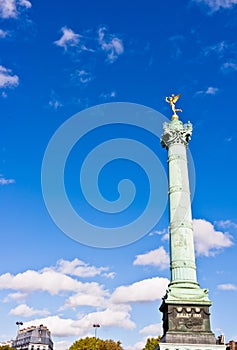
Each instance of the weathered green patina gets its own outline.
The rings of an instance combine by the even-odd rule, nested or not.
[[[179,120],[176,113],[169,123],[165,123],[161,143],[168,151],[169,183],[169,204],[170,224],[169,228],[170,240],[170,260],[171,280],[165,295],[160,309],[163,314],[163,325],[164,333],[162,341],[170,343],[209,344],[215,344],[215,335],[211,332],[210,321],[209,306],[211,306],[207,289],[201,289],[197,281],[193,233],[189,180],[186,149],[192,134],[192,126],[190,122],[186,124]]]

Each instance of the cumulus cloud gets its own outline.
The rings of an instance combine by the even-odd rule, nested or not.
[[[166,269],[169,265],[169,256],[167,252],[165,250],[163,246],[160,247],[154,250],[148,252],[144,254],[137,255],[136,258],[133,263],[135,265],[151,265],[159,267],[161,269]]]
[[[62,35],[60,39],[54,42],[57,46],[63,47],[65,51],[70,47],[77,46],[79,42],[81,36],[78,34],[77,34],[71,29],[65,26],[61,28]]]
[[[57,99],[51,99],[49,102],[49,106],[56,110],[64,105]]]
[[[202,94],[207,95],[216,95],[219,91],[219,89],[215,87],[209,86],[211,87],[209,87],[205,90],[200,90],[196,92],[196,95]]]
[[[54,341],[55,349],[60,350],[62,350],[69,349],[72,344],[72,341],[70,340],[61,340],[59,341]]]
[[[221,221],[216,221],[215,224],[216,225],[221,228],[223,229],[227,229],[232,228],[237,229],[237,225],[236,223],[231,221],[232,220],[219,220]]]
[[[114,91],[110,91],[112,92],[105,93],[101,93],[99,97],[104,101],[109,101],[114,98],[116,97],[116,92]]]
[[[30,1],[28,0],[20,0],[19,3],[20,6],[23,6],[29,9],[30,7],[31,9],[32,5]]]
[[[75,307],[82,306],[100,307],[104,307],[106,304],[106,300],[103,294],[107,295],[106,294],[106,292],[97,294],[96,291],[92,291],[93,293],[94,294],[90,293],[89,295],[89,290],[87,294],[78,293],[71,296],[66,300],[64,305],[61,309],[71,308],[74,309]]]
[[[124,46],[122,40],[114,35],[109,34],[107,28],[103,27],[100,27],[98,31],[98,42],[101,49],[105,52],[107,57],[107,62],[112,63],[117,60],[117,59],[124,51]]]
[[[139,331],[140,334],[149,334],[155,336],[155,335],[159,335],[163,333],[162,323],[158,323],[154,324],[151,324],[147,326],[146,326]]]
[[[19,82],[19,77],[16,75],[12,75],[12,71],[1,65],[0,66],[0,88],[14,87],[18,86]]]
[[[195,248],[197,255],[212,256],[222,249],[229,247],[233,245],[232,238],[228,233],[215,230],[214,225],[207,221],[203,219],[194,219],[193,222]]]
[[[62,318],[58,316],[48,316],[50,317],[42,318],[38,318],[29,322],[24,322],[24,326],[26,327],[34,325],[38,327],[41,323],[47,326],[55,337],[76,336],[85,336],[89,328],[87,325],[81,325],[84,327],[78,327],[77,321],[73,320],[69,318]],[[91,324],[90,327],[91,329]]]
[[[0,187],[2,184],[2,186],[11,184],[15,183],[15,180],[13,179],[8,179],[4,177],[2,177],[4,176],[0,174]]]
[[[112,295],[111,300],[115,303],[120,303],[141,302],[145,302],[157,300],[161,299],[164,295],[169,282],[170,281],[166,278],[155,277],[136,282],[128,286],[121,286],[116,289]]]
[[[27,298],[27,293],[17,292],[13,293],[9,293],[8,296],[3,299],[3,302],[17,301],[21,302]]]
[[[219,58],[224,56],[222,55],[224,55],[226,51],[230,49],[230,45],[225,41],[223,39],[223,41],[215,43],[215,44],[209,46],[204,49],[204,54],[207,56],[213,53],[217,55],[218,55]]]
[[[74,74],[73,72],[72,79],[77,82],[78,80],[81,85],[86,85],[93,80],[92,74],[90,72],[83,69],[81,70],[77,70]]]
[[[45,290],[54,295],[56,295],[59,291],[64,290],[74,290],[78,285],[77,281],[74,280],[67,276],[58,273],[53,271],[43,272],[44,273],[31,270],[29,270],[22,273],[15,275],[15,276],[9,273],[3,274],[0,277],[0,289],[7,289],[18,290],[26,292],[30,292],[38,290]]]
[[[63,291],[72,291],[86,293],[91,289],[97,290],[99,287],[98,283],[92,282],[83,283],[70,277],[56,271],[47,268],[41,271],[28,270],[22,273],[14,275],[7,273],[0,275],[0,289],[9,289],[16,290],[22,292],[46,291],[52,295],[56,295]]]
[[[221,66],[221,70],[224,72],[226,72],[237,71],[237,63],[235,62],[226,62]]]
[[[46,324],[51,331],[54,336],[57,337],[75,336],[79,337],[88,336],[88,334],[92,329],[92,325],[97,322],[105,327],[117,327],[121,328],[130,329],[130,330],[135,328],[135,324],[130,318],[129,310],[121,308],[120,310],[108,308],[108,309],[101,311],[89,313],[79,316],[79,319],[75,320],[68,318],[62,318],[59,316],[51,316],[44,318],[32,320],[29,322],[24,322],[25,327],[32,325]]]
[[[24,317],[30,317],[34,315],[42,316],[47,315],[49,315],[49,312],[46,310],[45,309],[41,310],[37,310],[25,304],[20,304],[22,305],[19,305],[13,309],[10,310],[9,314],[12,315]]]
[[[145,348],[146,343],[147,341],[147,337],[144,337],[144,338],[135,343],[135,344],[127,346],[126,349],[127,350],[140,350],[144,348]]]
[[[123,328],[128,329],[134,329],[136,326],[134,322],[131,319],[130,312],[129,314],[130,307],[128,308],[120,306],[119,308],[115,308],[111,307],[101,311],[90,313],[86,315],[81,319],[79,320],[80,324],[84,322],[89,325],[91,326],[91,324],[95,323],[99,323],[105,327],[109,327],[114,326]]]
[[[91,265],[88,264],[81,260],[77,258],[73,259],[75,260],[70,261],[62,259],[60,259],[57,263],[55,267],[54,267],[49,268],[52,269],[58,272],[68,275],[80,277],[93,277],[97,275],[100,275],[109,269],[108,267],[98,267]],[[113,276],[113,272],[112,275],[110,276]]]
[[[167,228],[165,228],[161,230],[155,230],[149,233],[149,236],[153,236],[154,234],[161,235],[162,237],[161,239],[162,241],[169,240],[169,233]]]
[[[231,291],[235,290],[233,291],[237,290],[237,286],[233,284],[229,283],[230,284],[222,284],[218,285],[218,289],[223,290],[230,290],[228,291],[233,290]]]
[[[9,32],[7,31],[3,31],[5,30],[0,29],[0,38],[6,38],[9,34]]]
[[[233,6],[237,4],[237,0],[192,0],[198,4],[203,4],[207,6],[208,6],[211,11],[211,12],[215,12],[221,9],[221,8],[225,9],[229,9],[233,7]]]
[[[0,0],[0,17],[3,18],[17,18],[20,13],[24,8],[27,9],[31,8],[32,6],[31,2],[27,0]]]
[[[71,261],[60,259],[54,267],[46,267],[39,271],[30,270],[14,275],[7,273],[0,275],[0,289],[11,290],[18,291],[15,293],[10,293],[5,301],[10,301],[10,299],[17,299],[17,297],[25,296],[29,293],[40,291],[47,292],[52,295],[56,295],[67,292],[75,292],[65,302],[61,309],[70,308],[74,308],[78,306],[85,305],[95,307],[100,307],[105,306],[105,298],[109,298],[109,293],[103,286],[96,282],[82,282],[78,280],[78,277],[93,277],[97,275],[108,278],[113,278],[114,276],[113,272],[107,274],[108,267],[96,267],[85,263],[77,258]],[[75,275],[77,279],[70,277]]]

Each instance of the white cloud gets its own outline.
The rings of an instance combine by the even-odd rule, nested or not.
[[[219,92],[219,89],[215,87],[208,87],[205,93],[210,95],[214,95]]]
[[[37,326],[41,324],[43,324],[47,326],[55,337],[75,336],[84,336],[87,334],[88,330],[89,329],[87,325],[82,325],[82,327],[78,327],[77,321],[70,319],[62,318],[58,316],[49,316],[49,317],[38,319],[32,320],[29,322],[24,322],[24,326],[26,327],[34,325]]]
[[[209,87],[205,90],[200,90],[196,92],[196,95],[200,94],[209,95],[216,95],[219,91],[219,89],[215,87],[210,87],[212,86]]]
[[[52,90],[50,95],[52,96],[50,96],[49,105],[50,107],[56,110],[63,106],[63,105],[60,100],[58,96],[55,92],[55,91]]]
[[[100,98],[101,98],[105,101],[109,101],[114,98],[116,97],[116,92],[114,91],[113,91],[106,93],[102,93],[100,94]]]
[[[63,106],[61,102],[60,101],[56,99],[53,99],[49,101],[49,106],[56,110],[61,107]]]
[[[9,273],[4,274],[0,275],[0,289],[10,289],[29,293],[35,291],[46,291],[52,295],[56,295],[63,291],[69,291],[82,292],[86,293],[92,288],[96,289],[98,287],[98,283],[94,282],[89,283],[83,283],[61,273],[60,273],[47,268],[39,272],[31,270],[28,270],[15,276]]]
[[[3,299],[3,302],[9,302],[13,300],[16,301],[20,301],[20,302],[26,299],[27,297],[27,293],[17,292],[13,293],[9,293],[8,296]]]
[[[4,90],[1,94],[2,99],[3,98],[7,98],[7,95],[5,91]]]
[[[49,314],[50,313],[46,310],[45,309],[41,310],[36,310],[29,306],[25,304],[20,304],[22,305],[19,305],[13,309],[10,310],[9,314],[12,315],[24,317],[30,317],[34,315],[44,316]]]
[[[110,272],[106,273],[103,273],[102,276],[108,278],[114,279],[116,275],[116,273],[114,272]]]
[[[32,5],[30,1],[26,0],[0,0],[0,17],[5,18],[17,18],[22,9],[23,8],[24,8],[28,9],[32,7]]]
[[[230,220],[219,220],[221,221],[216,221],[215,224],[219,227],[224,229],[231,228],[237,229],[237,224],[233,222]]]
[[[85,315],[79,316],[79,319],[75,320],[68,318],[62,318],[58,316],[51,316],[44,318],[32,320],[29,322],[24,322],[25,327],[32,325],[36,325],[43,324],[47,326],[55,337],[60,337],[75,336],[79,337],[88,336],[88,332],[92,331],[92,324],[97,323],[104,327],[117,327],[121,328],[130,329],[130,330],[135,328],[135,324],[130,318],[129,309],[121,308],[119,309],[121,310],[109,308],[103,311],[88,313]]]
[[[161,239],[162,241],[169,240],[169,233],[167,228],[160,230],[155,230],[149,233],[149,236],[153,236],[154,234],[161,235],[162,237]]]
[[[21,295],[20,293],[29,293],[39,291],[49,292],[52,295],[56,295],[62,292],[75,292],[75,295],[71,296],[65,303],[65,307],[74,307],[80,305],[101,306],[99,303],[103,301],[103,297],[108,296],[108,292],[104,288],[104,286],[96,282],[82,282],[67,275],[73,275],[77,277],[93,277],[96,275],[100,275],[107,278],[112,278],[115,274],[109,275],[103,271],[108,271],[108,267],[96,267],[89,265],[78,259],[74,259],[73,261],[67,261],[62,259],[57,262],[56,266],[50,267],[46,267],[39,271],[30,270],[14,275],[7,273],[0,275],[0,289],[15,290]],[[11,295],[17,295],[13,293]]]
[[[154,336],[161,335],[163,332],[162,323],[157,323],[155,324],[151,324],[147,326],[146,326],[139,331],[140,334],[150,334]]]
[[[62,27],[61,30],[63,34],[60,39],[54,42],[57,46],[63,47],[65,51],[70,47],[77,46],[79,42],[81,36],[80,35],[75,33],[72,29],[66,27]]]
[[[203,219],[194,219],[193,222],[194,236],[195,248],[197,255],[211,256],[218,252],[221,249],[229,247],[233,245],[232,238],[228,233],[215,230],[214,225],[207,221]]]
[[[70,340],[62,340],[60,341],[54,341],[54,346],[56,350],[65,350],[69,349],[72,344],[72,341]]]
[[[79,320],[80,324],[84,323],[90,325],[94,323],[98,323],[102,325],[104,327],[119,327],[127,329],[134,329],[136,327],[135,323],[129,318],[131,317],[129,313],[130,308],[124,308],[121,306],[118,308],[114,308],[112,307],[105,310],[96,312],[90,313],[86,315],[81,319]]]
[[[140,350],[144,348],[146,344],[147,338],[148,337],[144,337],[144,338],[140,340],[136,343],[130,346],[128,346],[124,349],[127,350]]]
[[[226,62],[222,65],[221,69],[223,72],[236,71],[237,71],[237,63],[233,62]]]
[[[106,304],[106,300],[103,295],[98,295],[95,290],[92,290],[93,294],[89,294],[89,290],[87,294],[78,293],[74,295],[69,297],[65,302],[64,306],[60,309],[72,308],[73,309],[76,307],[86,305],[86,306],[97,307],[104,307]]]
[[[61,310],[68,308],[72,308],[73,309],[79,306],[83,306],[84,305],[94,307],[98,307],[102,308],[107,306],[108,304],[108,298],[110,295],[108,291],[109,290],[104,289],[104,286],[99,284],[95,282],[91,282],[91,283],[84,284],[85,288],[69,297],[65,302],[63,307],[61,307]]]
[[[218,284],[218,289],[223,290],[237,290],[237,286],[236,286],[232,284],[220,284],[219,286]]]
[[[3,185],[1,186],[6,185],[7,185],[15,183],[15,180],[13,179],[7,179],[1,175],[0,176],[0,186]]]
[[[224,53],[228,50],[230,49],[230,45],[225,41],[222,41],[210,46],[209,46],[205,48],[204,53],[206,56],[212,54],[210,53],[214,53],[218,55],[218,57],[223,57]]]
[[[101,49],[106,53],[107,57],[107,62],[112,63],[117,60],[117,59],[124,51],[124,46],[122,40],[115,36],[108,33],[107,29],[105,27],[101,27],[98,31],[98,41]]]
[[[77,70],[73,75],[73,79],[77,80],[78,77],[80,83],[84,85],[86,85],[93,80],[93,78],[90,72],[89,72],[85,70]]]
[[[14,0],[0,0],[0,17],[5,18],[13,18],[17,17],[16,1]]]
[[[19,77],[16,75],[12,75],[12,71],[11,70],[4,67],[5,66],[0,65],[0,88],[13,87],[14,87],[18,86],[19,82]]]
[[[81,260],[77,258],[73,259],[75,260],[70,261],[62,259],[58,260],[55,267],[53,267],[47,268],[42,271],[44,271],[48,269],[53,270],[59,272],[63,274],[80,277],[93,277],[97,275],[104,275],[102,276],[113,278],[114,276],[114,272],[108,273],[104,273],[110,269],[107,267],[98,267],[91,265],[88,264]]]
[[[152,301],[161,299],[164,295],[169,282],[166,278],[155,277],[136,282],[131,285],[127,286],[121,286],[116,289],[112,295],[111,300],[115,303],[143,302]]]
[[[27,8],[31,8],[32,6],[31,2],[27,0],[20,0],[19,3],[20,6],[23,6]]]
[[[220,10],[221,8],[228,9],[232,8],[233,6],[237,4],[237,0],[193,0],[194,2],[206,5],[209,7],[212,12],[214,12]]]
[[[135,265],[151,265],[160,267],[160,269],[166,269],[169,265],[169,256],[167,252],[165,250],[163,246],[161,246],[161,247],[154,250],[148,252],[144,254],[137,255],[136,258],[133,263]]]
[[[3,31],[5,30],[0,29],[0,38],[4,38],[8,36],[9,34],[9,32],[7,31]]]

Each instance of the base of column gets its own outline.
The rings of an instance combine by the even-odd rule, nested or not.
[[[184,344],[176,343],[160,343],[156,350],[226,350],[226,346],[224,345],[219,345],[213,344],[209,345],[205,344],[188,344],[182,343]]]
[[[164,333],[161,342],[169,343],[190,344],[216,344],[215,335],[212,333],[210,325],[210,319],[209,306],[198,303],[191,304],[175,303],[169,304],[165,299],[160,308],[160,310],[163,314],[163,329]]]

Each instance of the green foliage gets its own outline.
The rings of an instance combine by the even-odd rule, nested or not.
[[[158,338],[148,338],[145,346],[142,350],[154,350],[156,346],[160,343],[161,336],[156,337]]]
[[[74,342],[70,348],[68,349],[71,350],[123,350],[123,348],[121,346],[121,342],[119,341],[116,342],[110,339],[110,340],[95,339],[95,337],[85,337],[87,338],[80,339]]]
[[[4,346],[0,346],[0,350],[12,350],[12,348],[8,345],[2,345]]]

